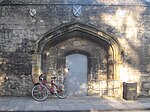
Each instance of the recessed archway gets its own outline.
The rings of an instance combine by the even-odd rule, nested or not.
[[[58,56],[60,57],[64,55],[70,50],[77,52],[81,50],[83,51],[86,50],[82,48],[82,46],[87,45],[88,42],[90,42],[94,44],[96,46],[98,46],[98,50],[102,49],[101,51],[108,55],[105,55],[106,59],[102,60],[105,61],[107,61],[107,76],[106,80],[110,79],[115,80],[120,80],[119,71],[119,67],[121,60],[121,51],[119,43],[116,37],[113,36],[109,34],[106,33],[108,32],[101,31],[92,26],[88,25],[78,22],[74,22],[54,29],[53,31],[49,31],[43,35],[39,41],[37,41],[36,51],[33,57],[34,57],[34,62],[32,72],[33,74],[37,74],[37,77],[44,70],[42,66],[44,65],[43,63],[47,62],[46,55],[50,54],[48,53],[49,49],[54,47],[55,46],[59,46],[59,44],[67,41],[69,42],[73,42],[73,48],[71,49],[66,47],[67,46],[66,43],[64,48],[61,49],[68,49],[68,50]],[[63,59],[59,59],[60,60],[62,60],[59,62],[64,62],[64,60]],[[89,52],[90,55],[92,55],[92,53]],[[57,63],[58,61],[58,60],[57,58]],[[81,46],[80,48],[78,47]],[[87,68],[90,69],[92,68]]]

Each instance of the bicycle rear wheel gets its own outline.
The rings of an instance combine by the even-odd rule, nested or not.
[[[63,99],[67,97],[68,93],[68,87],[63,83],[58,83],[57,85],[56,96],[61,99]]]
[[[48,89],[43,85],[39,84],[35,86],[34,86],[32,90],[32,97],[37,101],[43,101],[47,99],[49,94],[49,93]]]

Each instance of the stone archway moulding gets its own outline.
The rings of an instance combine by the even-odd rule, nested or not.
[[[114,70],[114,80],[120,80],[120,71],[121,55],[121,47],[117,39],[114,35],[109,34],[105,31],[100,30],[90,25],[85,24],[80,22],[72,22],[74,23],[69,23],[56,28],[51,31],[46,32],[41,38],[41,39],[37,41],[36,46],[35,53],[33,55],[32,62],[33,60],[32,71],[32,76],[35,77],[40,75],[41,73],[41,55],[43,51],[46,47],[47,45],[54,46],[50,44],[57,44],[52,41],[57,40],[59,42],[63,41],[63,40],[68,38],[72,38],[73,37],[68,37],[67,34],[71,33],[75,36],[81,35],[79,34],[81,33],[85,33],[89,35],[92,35],[96,40],[102,41],[107,44],[107,48],[108,50],[111,49],[113,58]],[[65,35],[67,36],[64,36]]]

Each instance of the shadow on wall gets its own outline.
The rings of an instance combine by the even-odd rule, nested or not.
[[[111,32],[118,36],[118,39],[122,46],[124,52],[123,53],[123,63],[120,71],[121,79],[124,83],[124,81],[138,82],[138,91],[139,95],[148,96],[150,95],[150,87],[147,86],[150,85],[150,80],[146,80],[149,79],[150,79],[150,76],[149,71],[150,73],[149,64],[150,62],[148,61],[150,57],[148,56],[150,55],[148,52],[149,47],[148,44],[150,40],[145,36],[146,32],[146,30],[144,24],[141,24],[141,20],[142,22],[146,22],[146,18],[144,18],[144,15],[146,15],[146,11],[150,9],[144,5],[146,5],[139,1],[138,4],[139,3],[142,5],[134,5],[138,3],[135,3],[133,3],[134,6],[118,7],[110,6],[108,10],[110,10],[111,13],[102,13],[100,16],[104,23],[114,28],[117,32]],[[129,4],[131,4],[130,1]],[[135,13],[136,11],[136,15]]]
[[[141,96],[150,96],[150,68],[150,64],[149,66],[150,60],[150,50],[149,52],[150,47],[149,44],[150,40],[147,34],[146,26],[145,26],[148,19],[146,19],[147,12],[149,11],[149,8],[146,3],[143,2],[139,0],[137,1],[132,1],[132,2],[129,0],[125,1],[115,0],[109,0],[101,2],[101,0],[97,0],[93,1],[88,0],[88,1],[84,3],[101,4],[101,6],[95,5],[94,4],[92,8],[87,6],[83,6],[83,10],[85,15],[88,15],[88,17],[83,15],[82,14],[80,18],[87,21],[90,24],[96,25],[99,29],[104,29],[107,33],[112,34],[117,36],[123,50],[122,55],[123,60],[123,64],[121,65],[120,74],[120,75],[122,82],[126,82],[129,81],[134,82],[138,82],[138,94]],[[119,5],[119,3],[122,4],[126,4],[125,6]]]

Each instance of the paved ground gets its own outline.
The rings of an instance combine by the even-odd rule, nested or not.
[[[122,111],[124,112],[131,111],[131,110],[135,112],[137,111],[146,112],[150,112],[150,98],[139,98],[138,100],[134,101],[127,101],[123,99],[105,98],[101,99],[103,98],[84,96],[86,97],[68,97],[65,99],[59,99],[54,97],[52,98],[47,99],[46,101],[40,102],[35,101],[32,97],[0,97],[0,111],[59,111],[63,112],[70,111],[90,112],[94,112],[103,111],[103,112],[108,111],[113,111],[118,112]]]

